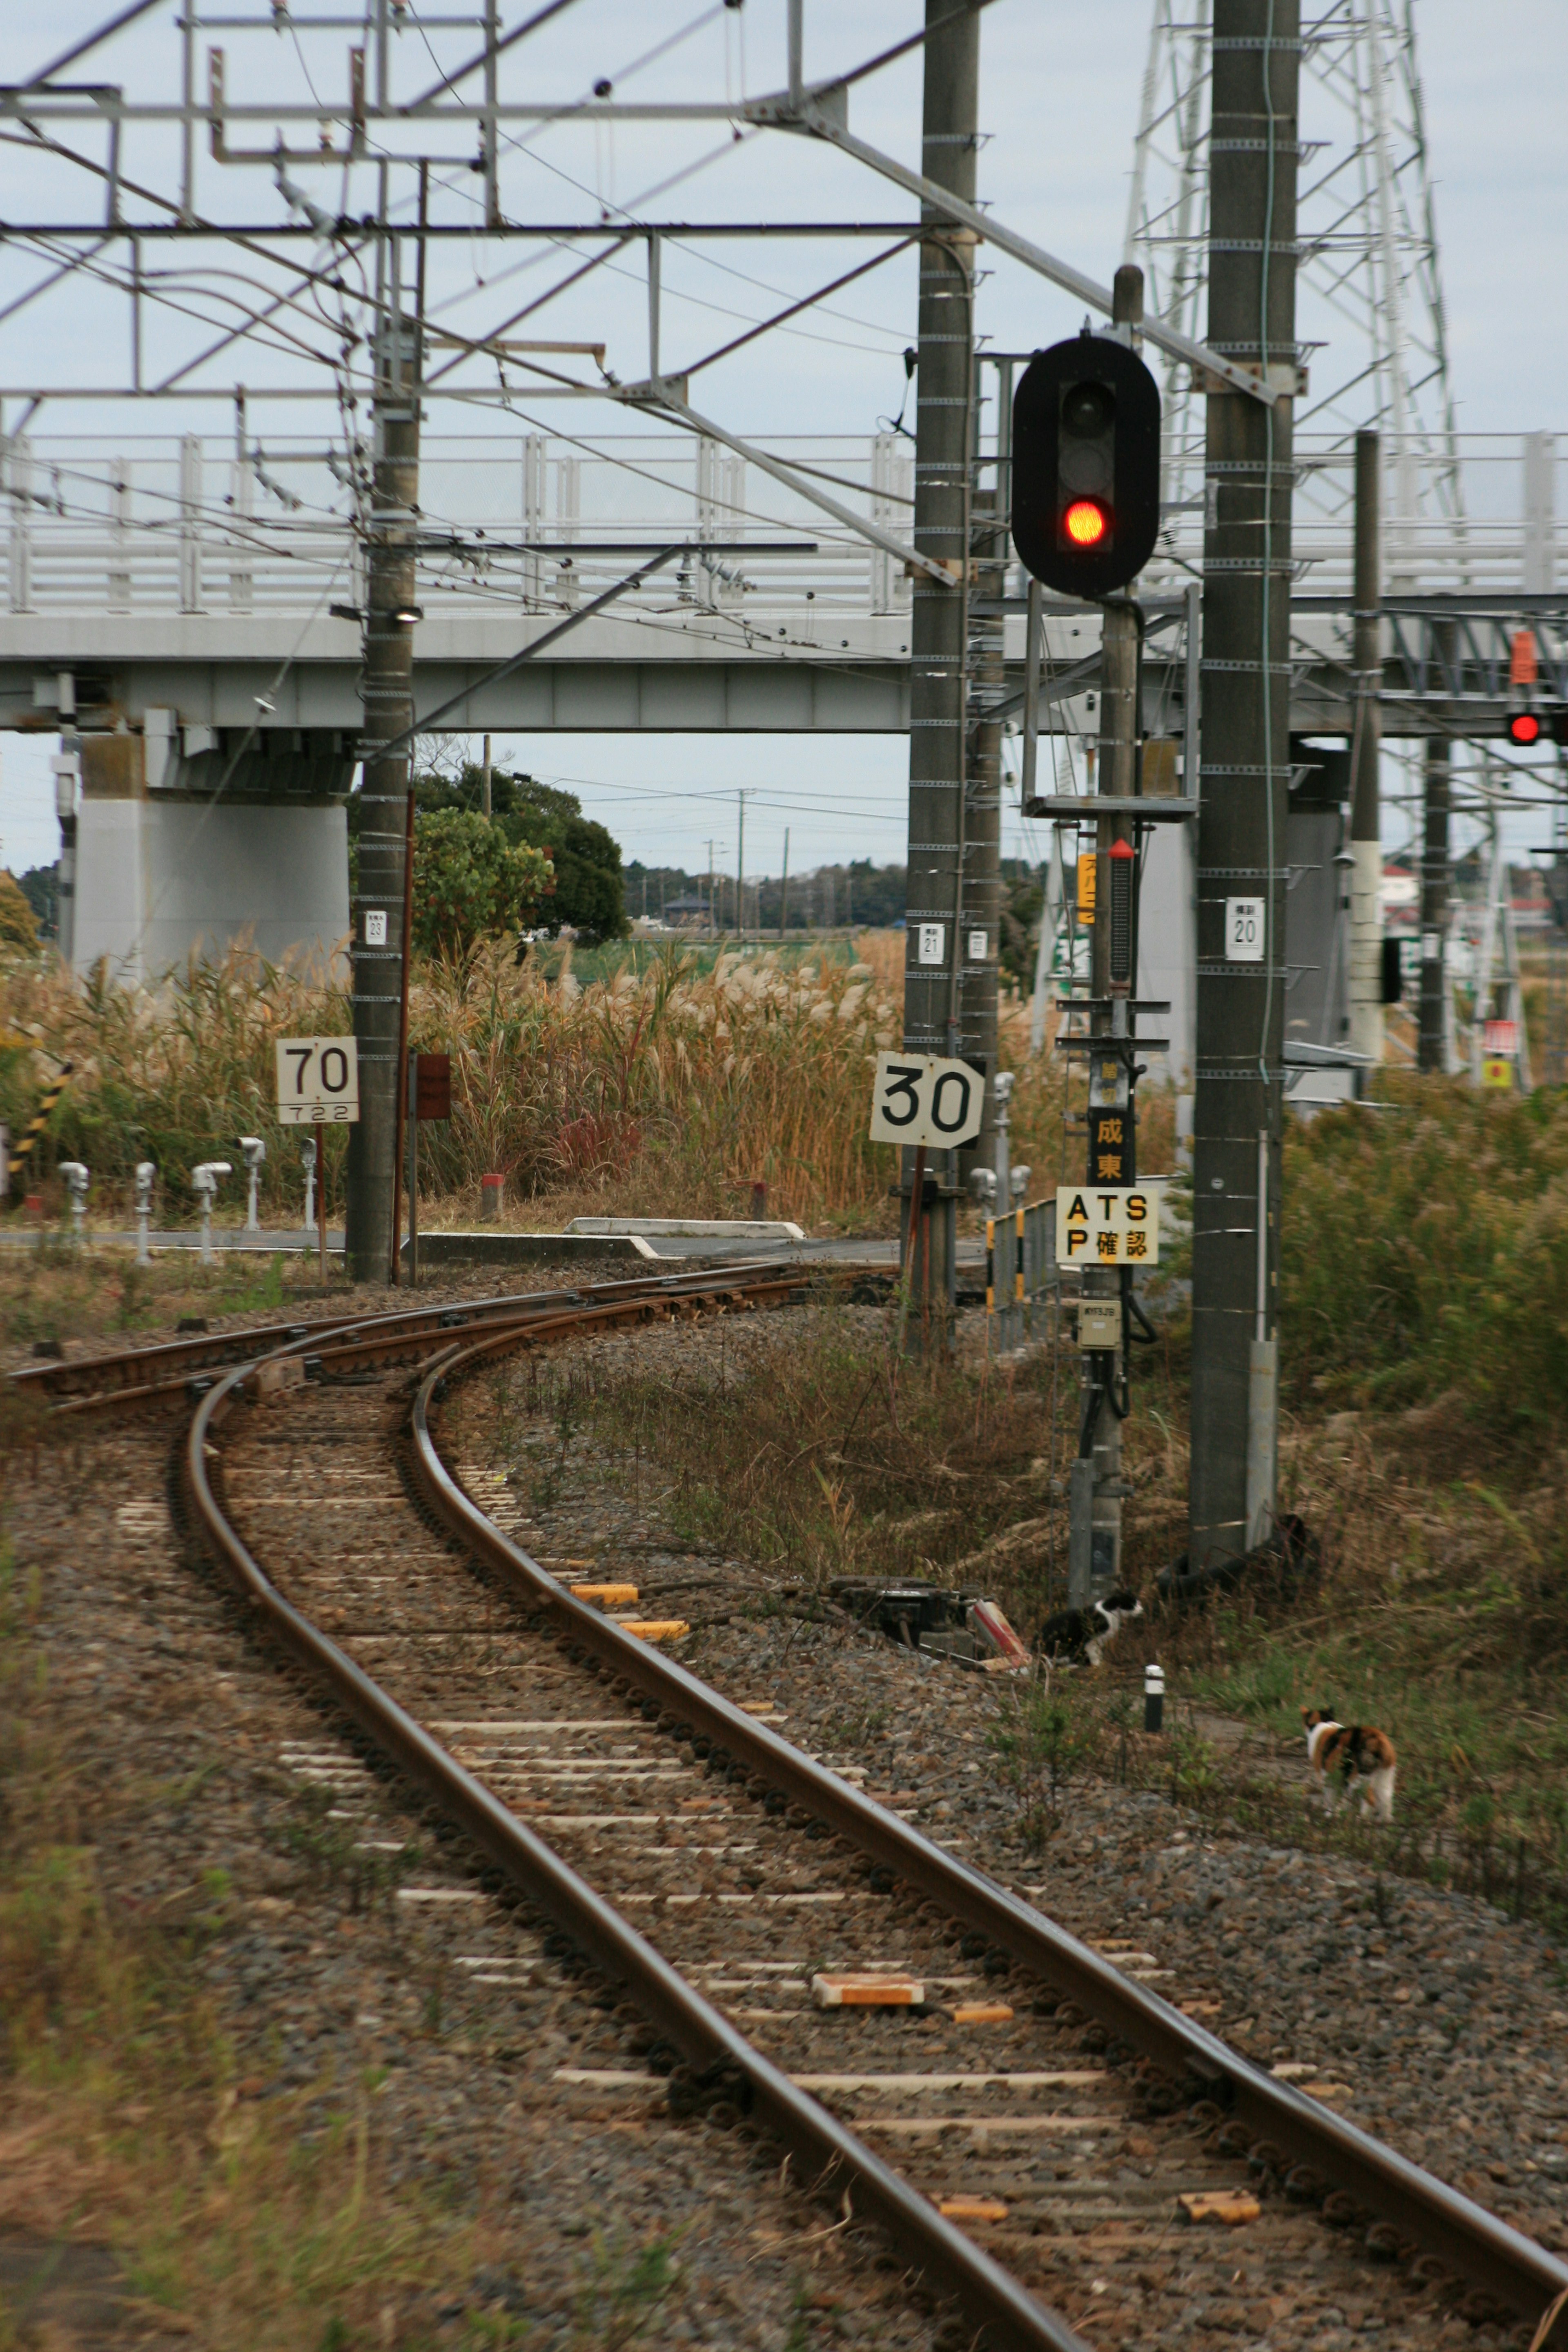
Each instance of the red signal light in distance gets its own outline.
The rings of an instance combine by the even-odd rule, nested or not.
[[[1531,710],[1512,714],[1507,722],[1510,741],[1517,746],[1527,747],[1535,745],[1542,738],[1542,730],[1540,717]]]
[[[1064,519],[1065,530],[1075,546],[1087,549],[1096,547],[1105,536],[1109,519],[1104,509],[1093,499],[1077,499],[1068,507]]]

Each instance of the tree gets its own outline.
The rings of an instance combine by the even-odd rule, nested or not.
[[[495,827],[510,845],[546,850],[552,859],[556,888],[546,908],[540,910],[540,920],[552,931],[568,925],[589,944],[628,934],[620,845],[605,827],[584,817],[577,795],[498,770],[492,774],[491,806]],[[482,771],[468,762],[455,778],[428,770],[415,778],[416,806],[422,812],[452,811],[478,814],[482,803]]]
[[[18,879],[18,886],[35,916],[40,939],[52,940],[58,936],[58,863],[27,869]]]
[[[413,933],[416,948],[458,958],[467,954],[479,939],[524,928],[553,887],[552,863],[542,850],[510,843],[500,830],[479,814],[449,806],[416,814]]]
[[[35,951],[39,944],[37,924],[33,909],[14,876],[7,870],[0,870],[0,946],[16,947]]]

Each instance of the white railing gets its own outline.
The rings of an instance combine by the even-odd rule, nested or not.
[[[754,612],[905,614],[911,592],[900,563],[753,466],[709,440],[621,436],[589,446],[534,434],[426,441],[421,460],[419,597],[426,613],[572,609],[636,566],[635,553],[600,542],[691,541],[704,547],[679,573],[658,574],[633,602],[644,611],[696,606],[743,620]],[[11,438],[0,451],[10,528],[0,533],[0,611],[300,615],[363,599],[363,537],[353,526],[356,499],[349,461],[320,441],[268,440],[238,459],[232,439],[124,436],[111,453],[86,438]],[[905,537],[912,521],[910,444],[886,435],[769,442],[769,450],[826,476],[830,496]],[[798,541],[809,552],[779,551],[777,542]]]
[[[604,435],[592,445],[541,434],[426,439],[422,458],[419,598],[426,614],[570,610],[633,568],[636,555],[604,542],[692,539],[707,550],[680,572],[658,575],[631,602],[645,614],[698,609],[731,618],[741,638],[752,617],[907,614],[911,589],[899,559],[858,538],[805,499],[710,439]],[[304,615],[363,601],[362,537],[353,528],[355,497],[348,459],[318,439],[269,438],[238,460],[232,439],[122,436],[111,451],[87,437],[17,437],[0,443],[0,611]],[[1461,589],[1495,593],[1568,587],[1568,436],[1462,436],[1456,469],[1386,445],[1383,572],[1387,592]],[[1301,593],[1346,594],[1351,584],[1351,451],[1308,436],[1299,443],[1292,537],[1294,583]],[[882,435],[769,440],[768,450],[823,477],[829,495],[902,539],[912,528],[910,443]],[[1177,591],[1202,570],[1202,497],[1175,506],[1142,583],[1146,593]],[[1173,453],[1171,480],[1201,479],[1201,451]],[[813,553],[762,551],[779,540],[816,543]]]

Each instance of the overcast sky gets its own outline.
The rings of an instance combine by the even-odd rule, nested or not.
[[[1568,8],[1562,0],[1415,0],[1459,428],[1502,435],[1567,426],[1562,386],[1568,376],[1568,195],[1562,93],[1568,85]],[[733,867],[735,789],[749,790],[746,868],[777,872],[786,823],[793,870],[844,856],[902,856],[907,749],[902,740],[552,736],[497,747],[540,775],[568,782],[637,857],[702,866],[712,836],[720,863]],[[981,192],[1002,218],[1103,280],[1120,258],[1152,0],[996,0],[982,21]],[[592,217],[597,204],[629,207],[670,170],[716,157],[648,207],[661,217],[903,216],[900,193],[835,155],[768,132],[732,148],[712,123],[671,131],[554,130],[510,169],[507,208],[537,218]],[[902,346],[913,338],[913,261],[895,261],[791,330],[752,345],[702,377],[701,404],[743,433],[868,432],[900,406]],[[581,0],[530,43],[530,70],[542,99],[571,101],[607,77],[625,98],[727,97],[743,85],[752,94],[782,81],[784,0],[751,0],[741,13],[691,0]],[[663,362],[678,368],[838,267],[844,247],[689,247],[666,258]],[[0,328],[0,384],[98,379],[121,363],[123,324],[75,287]],[[646,306],[636,254],[564,299],[528,331],[605,339],[617,374],[633,378],[646,369]],[[17,871],[57,852],[46,741],[5,737],[0,771],[0,856]],[[1042,282],[988,251],[979,323],[995,348],[1030,349],[1076,329],[1081,311]],[[807,0],[807,74],[818,76],[875,52],[920,21],[912,0]],[[36,68],[111,12],[98,0],[7,0],[7,79]],[[853,127],[912,163],[918,161],[920,66],[911,59],[856,88]],[[170,5],[92,58],[90,70],[147,92],[174,86],[177,40]],[[466,244],[448,250],[437,296],[453,325],[469,326],[497,297],[471,283],[517,261]],[[280,217],[269,174],[203,163],[203,203],[255,220]],[[260,71],[342,88],[342,33],[275,45]],[[47,192],[15,148],[0,150],[0,214],[11,221],[65,205],[65,183]],[[105,413],[50,408],[34,432],[105,428]],[[172,157],[145,144],[125,167],[168,187]],[[0,289],[25,283],[36,266],[0,255]],[[183,411],[168,429],[225,428],[217,403],[209,415]],[[268,369],[247,357],[233,373],[264,383]],[[649,49],[689,26],[689,36],[639,68]],[[1332,129],[1312,119],[1310,81],[1302,136]]]

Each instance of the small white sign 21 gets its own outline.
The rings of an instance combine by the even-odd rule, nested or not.
[[[970,1142],[979,1132],[983,1117],[984,1081],[982,1075],[962,1060],[936,1056],[885,1052],[878,1055],[869,1131],[871,1140],[950,1149]]]
[[[276,1055],[279,1114],[282,1124],[342,1124],[357,1122],[359,1117],[357,1047],[353,1035],[277,1040]]]

